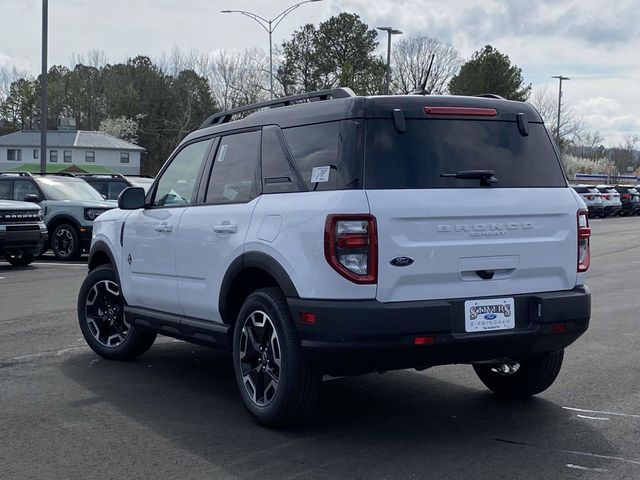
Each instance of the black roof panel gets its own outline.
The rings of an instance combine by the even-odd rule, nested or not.
[[[402,109],[406,118],[426,118],[424,106],[445,106],[497,109],[497,117],[446,117],[450,118],[482,118],[494,120],[515,121],[517,113],[525,113],[529,122],[543,122],[535,107],[528,103],[483,97],[428,95],[400,95],[391,96],[352,97],[310,102],[275,108],[265,108],[239,120],[203,128],[189,134],[182,142],[186,142],[203,136],[259,127],[266,125],[277,125],[283,128],[357,118],[391,118],[393,109]]]

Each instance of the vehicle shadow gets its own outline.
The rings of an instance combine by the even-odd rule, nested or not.
[[[99,360],[90,352],[70,357],[62,363],[62,372],[73,381],[89,390],[94,397],[78,401],[73,407],[99,413],[104,402],[160,436],[178,451],[187,451],[209,462],[213,472],[240,478],[395,478],[416,476],[420,478],[584,478],[585,472],[569,470],[566,465],[576,463],[593,468],[615,469],[610,460],[579,454],[585,452],[616,456],[616,450],[595,429],[555,403],[539,398],[507,402],[485,391],[435,379],[408,371],[323,382],[321,403],[315,416],[305,425],[288,429],[270,430],[255,425],[244,408],[236,389],[230,355],[182,343],[161,343],[139,360],[127,363]]]

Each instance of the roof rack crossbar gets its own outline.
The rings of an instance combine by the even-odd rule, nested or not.
[[[355,93],[350,88],[337,88],[335,89],[325,90],[274,99],[269,101],[262,102],[240,107],[214,114],[207,118],[200,127],[201,129],[230,122],[235,115],[245,112],[267,108],[277,108],[307,101],[321,101],[335,99],[354,97]]]

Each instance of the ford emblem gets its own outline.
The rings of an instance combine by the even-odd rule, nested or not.
[[[414,259],[410,257],[404,256],[394,257],[390,262],[390,264],[397,267],[404,267],[409,266],[414,263]]]
[[[493,320],[497,318],[496,314],[492,313],[487,313],[489,314],[485,314],[484,317],[485,320]]]

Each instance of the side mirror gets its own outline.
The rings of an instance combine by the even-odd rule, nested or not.
[[[25,196],[23,200],[26,202],[35,203],[39,203],[40,201],[40,199],[38,195],[34,194],[29,194]]]
[[[145,193],[143,188],[139,187],[128,187],[121,192],[118,198],[118,208],[125,210],[135,210],[139,209],[144,208],[145,204]]]

